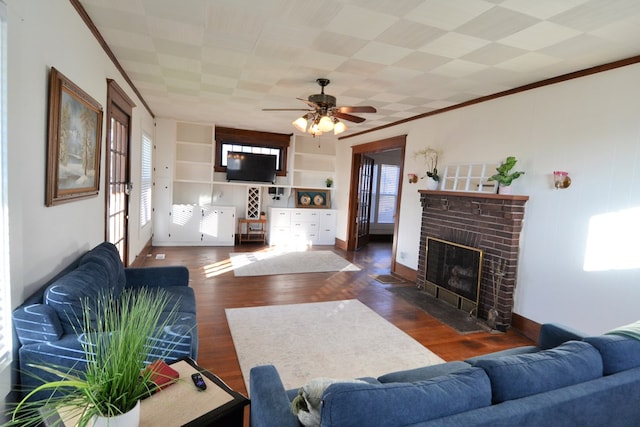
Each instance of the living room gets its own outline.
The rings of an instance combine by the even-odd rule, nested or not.
[[[335,186],[331,199],[338,213],[336,238],[347,240],[351,147],[406,134],[405,173],[422,173],[423,165],[412,158],[411,153],[430,146],[441,151],[440,165],[496,163],[514,154],[518,159],[518,169],[527,172],[514,183],[514,193],[529,196],[520,242],[520,257],[513,312],[536,323],[561,322],[594,335],[637,320],[635,302],[640,298],[640,289],[630,284],[639,282],[638,250],[633,244],[637,238],[640,175],[639,126],[640,101],[632,89],[640,85],[638,57],[622,66],[409,121],[335,141],[321,136],[320,143],[336,143]],[[115,79],[135,102],[130,140],[140,142],[143,132],[157,137],[154,117],[93,36],[71,3],[63,0],[29,2],[8,0],[8,33],[7,154],[11,303],[12,309],[77,256],[104,240],[104,188],[97,197],[45,208],[48,72],[53,65],[105,106],[105,79]],[[409,269],[417,269],[421,204],[418,192],[424,183],[410,184],[403,178],[397,237],[397,262]],[[129,263],[143,252],[153,236],[152,224],[140,228],[135,221],[129,233]],[[134,218],[140,210],[138,186],[140,147],[134,143],[131,154],[134,183],[131,211]],[[569,171],[573,184],[565,190],[554,189],[553,170]],[[611,5],[614,16],[639,14]],[[637,30],[629,28],[628,44],[635,44]],[[10,390],[10,379],[4,374],[2,391]],[[629,55],[610,59],[597,65],[633,57]],[[583,70],[590,64],[585,53]],[[495,93],[504,89],[497,81]],[[282,132],[294,132],[291,125]],[[631,263],[622,262],[632,254]],[[308,92],[316,90],[312,81]]]

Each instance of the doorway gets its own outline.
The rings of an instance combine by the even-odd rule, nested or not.
[[[128,222],[129,194],[131,189],[129,157],[130,147],[130,127],[132,110],[135,105],[115,82],[109,78],[108,82],[107,107],[107,125],[106,186],[106,209],[105,240],[111,242],[117,247],[124,265],[128,266]]]
[[[352,251],[358,250],[368,243],[370,230],[373,175],[373,164],[372,155],[393,150],[400,150],[399,156],[401,160],[399,166],[399,177],[403,177],[403,172],[406,141],[406,135],[404,135],[359,145],[352,146],[352,162],[348,216],[347,243],[347,250]],[[390,271],[395,273],[396,267],[397,235],[399,226],[398,215],[401,203],[402,179],[399,179],[397,192],[393,230]]]

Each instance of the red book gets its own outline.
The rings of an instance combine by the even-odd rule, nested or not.
[[[164,388],[174,383],[179,377],[179,373],[162,360],[156,360],[144,369],[144,373],[151,371],[149,378],[150,381],[157,385],[158,389]]]

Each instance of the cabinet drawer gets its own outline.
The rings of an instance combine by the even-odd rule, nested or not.
[[[270,212],[271,217],[269,219],[273,226],[289,226],[291,219],[291,212],[284,210],[275,210],[275,209]]]
[[[317,210],[298,209],[292,212],[291,221],[294,222],[317,222],[319,217]]]

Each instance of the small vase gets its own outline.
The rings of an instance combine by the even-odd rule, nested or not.
[[[108,417],[96,416],[94,420],[93,427],[138,427],[140,420],[140,401],[138,401],[135,407],[130,411],[120,415],[112,417]]]
[[[429,190],[437,190],[439,185],[439,182],[430,177],[427,177],[426,180],[426,189]]]
[[[500,184],[498,188],[498,194],[507,195],[512,195],[512,188],[509,184],[509,186],[505,186],[501,184]]]
[[[487,318],[487,324],[492,330],[497,328],[496,327],[497,323],[497,318],[499,314],[495,307],[493,307],[488,311]]]

